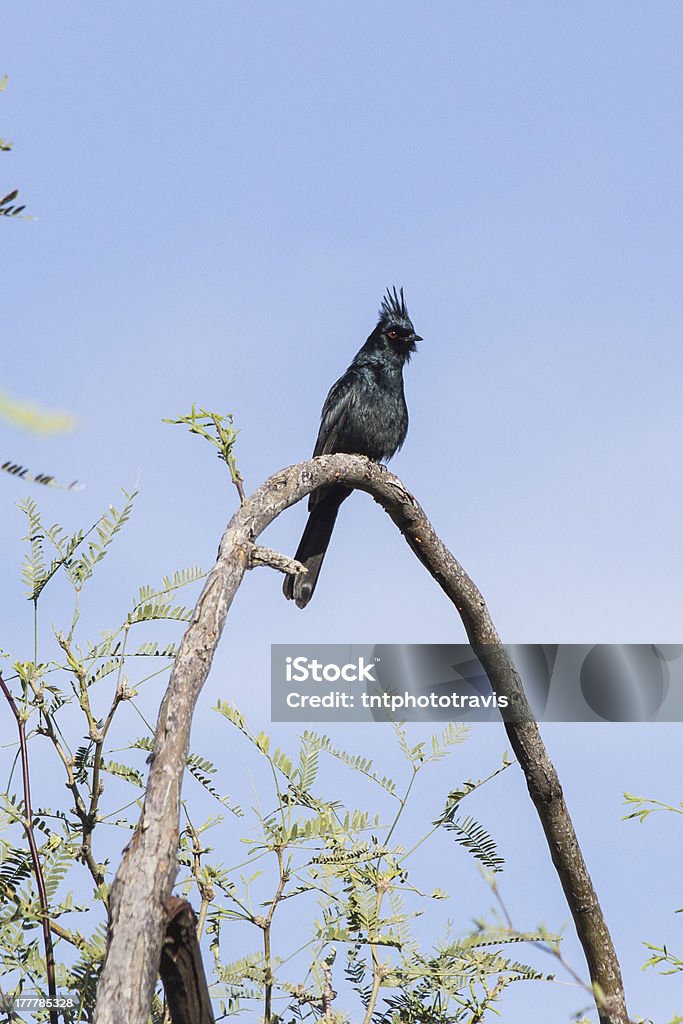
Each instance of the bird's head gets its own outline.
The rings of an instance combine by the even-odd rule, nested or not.
[[[409,359],[412,352],[416,351],[416,342],[423,340],[416,332],[409,316],[402,287],[398,293],[395,285],[392,289],[388,289],[383,299],[379,312],[379,319],[376,331],[380,333],[388,345],[402,354],[405,359]]]

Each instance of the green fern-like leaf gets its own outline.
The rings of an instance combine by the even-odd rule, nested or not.
[[[138,604],[130,614],[127,620],[129,624],[157,620],[190,621],[194,610],[181,606],[175,606],[170,602],[159,599],[154,599],[148,603]]]
[[[32,875],[32,864],[29,852],[21,849],[9,848],[4,856],[3,861],[0,865],[0,892],[9,895],[16,895],[23,882]]]
[[[29,551],[24,560],[22,567],[22,579],[27,589],[26,593],[30,600],[36,600],[45,583],[47,570],[44,549],[45,531],[37,505],[31,498],[17,504],[19,508],[27,518],[28,532],[24,539],[29,542]]]
[[[467,850],[488,869],[494,872],[502,871],[504,863],[504,858],[498,855],[496,843],[487,831],[472,816],[464,819],[447,820],[443,823],[445,828],[453,832],[457,842]]]
[[[476,780],[467,780],[456,790],[450,791],[443,812],[432,824],[441,825],[453,819],[462,800],[506,770],[514,763],[505,751],[503,755],[501,766],[486,777]]]
[[[121,665],[121,658],[106,660],[92,673],[87,677],[87,685],[90,686],[100,681],[118,670]]]
[[[286,753],[277,748],[271,758],[272,762],[275,766],[288,780],[292,781],[294,769],[292,762]]]
[[[141,772],[127,765],[110,760],[108,761],[102,761],[102,770],[109,774],[125,780],[140,789],[144,789],[144,778]]]
[[[197,566],[192,566],[184,569],[175,571],[171,576],[164,576],[162,579],[163,592],[169,593],[205,578],[207,574],[206,571]]]
[[[74,852],[68,844],[64,844],[50,855],[43,863],[43,873],[47,895],[50,902],[54,900],[58,888],[63,881],[73,862]]]
[[[514,931],[508,928],[496,927],[483,927],[444,946],[439,950],[443,955],[452,956],[461,956],[472,949],[526,942],[531,943],[542,943],[559,942],[559,936],[549,934],[544,931],[522,932]]]
[[[140,608],[152,605],[169,605],[168,597],[179,589],[187,586],[205,577],[206,573],[196,565],[185,569],[176,571],[170,576],[163,576],[161,587],[153,587],[149,585],[144,585],[140,587],[129,616],[129,621],[140,621],[138,615]]]
[[[392,796],[396,795],[396,783],[386,776],[381,776],[373,770],[373,761],[360,755],[353,755],[342,749],[333,746],[329,738],[325,735],[320,735],[312,731],[306,730],[303,735],[302,740],[312,748],[319,750],[340,761],[352,770],[364,775],[371,781],[379,786]]]
[[[413,752],[408,742],[406,729],[402,723],[391,722],[399,748],[405,759],[412,763],[413,759]]]
[[[307,792],[311,790],[317,777],[319,768],[319,753],[317,749],[306,741],[304,736],[301,746],[297,774],[296,783],[303,791]]]
[[[95,565],[105,557],[113,540],[130,518],[134,502],[138,492],[134,490],[130,492],[122,489],[125,500],[124,504],[120,510],[111,504],[108,511],[101,517],[93,529],[97,535],[97,539],[89,542],[86,550],[78,559],[74,559],[69,568],[69,572],[74,584],[80,587],[92,577]]]
[[[154,657],[173,658],[176,656],[178,648],[177,644],[171,642],[162,646],[157,641],[149,641],[142,644],[134,653],[133,657]]]
[[[91,644],[89,641],[87,647],[83,660],[89,662],[111,657],[117,657],[122,653],[123,647],[122,641],[119,637],[119,631],[109,631],[103,633],[103,639],[97,644]]]
[[[459,722],[449,722],[440,735],[432,735],[431,740],[432,752],[429,758],[430,761],[435,761],[443,759],[449,753],[449,748],[465,741],[471,732],[471,727],[465,723]]]
[[[238,817],[242,817],[244,813],[241,807],[231,801],[229,797],[218,792],[211,780],[212,776],[216,774],[217,768],[212,762],[190,752],[187,758],[186,765],[189,772],[202,787],[224,807]]]
[[[82,784],[87,781],[89,770],[92,765],[92,754],[93,744],[89,743],[78,748],[74,756],[73,769],[72,769],[75,781]]]
[[[56,524],[46,529],[46,534],[58,553],[58,557],[53,559],[47,573],[45,583],[55,575],[59,568],[64,567],[72,582],[76,582],[72,571],[72,562],[75,552],[85,539],[96,527],[92,527],[89,531],[78,530],[71,537],[66,537],[60,525]]]

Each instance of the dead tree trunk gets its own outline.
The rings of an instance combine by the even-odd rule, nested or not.
[[[185,900],[172,896],[167,907],[167,927],[161,955],[160,972],[172,1024],[215,1024],[197,933],[197,919],[189,903]]]
[[[368,492],[384,508],[424,566],[454,604],[496,695],[507,697],[512,713],[505,726],[537,811],[586,957],[601,1024],[628,1024],[619,963],[565,803],[558,777],[530,712],[518,674],[502,645],[479,590],[436,534],[420,506],[398,478],[364,457],[338,454],[316,458],[273,475],[236,511],[223,535],[216,564],[210,572],[179,649],[160,711],[142,815],[132,840],[124,854],[111,891],[109,945],[98,989],[96,1024],[146,1024],[157,977],[167,919],[166,904],[176,877],[180,791],[194,707],[210,667],[232,600],[247,569],[260,564],[291,569],[292,561],[255,545],[256,539],[280,513],[323,484],[340,483]]]

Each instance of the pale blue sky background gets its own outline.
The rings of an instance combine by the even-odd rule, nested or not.
[[[137,585],[183,564],[210,564],[236,497],[206,445],[160,422],[195,403],[234,413],[241,432],[238,453],[248,490],[279,467],[310,455],[323,396],[371,330],[384,286],[403,283],[422,347],[405,374],[412,428],[394,465],[486,596],[500,632],[509,642],[675,642],[681,640],[681,356],[683,11],[677,2],[320,3],[35,2],[1,3],[0,70],[11,78],[0,102],[1,132],[16,148],[0,160],[0,190],[16,188],[37,220],[2,223],[2,388],[78,414],[80,432],[47,441],[3,429],[3,456],[88,485],[79,495],[33,491],[51,521],[88,525],[141,472],[139,508],[84,615],[84,624],[100,629],[119,621]],[[464,639],[451,608],[371,500],[357,495],[344,507],[315,599],[303,614],[281,598],[279,579],[264,571],[250,575],[239,594],[194,727],[193,746],[210,750],[217,725],[208,710],[218,696],[232,696],[257,723],[267,726],[270,642],[450,642]],[[620,822],[623,789],[679,802],[681,726],[544,727],[622,959],[632,1012],[664,1023],[677,1011],[675,981],[640,971],[645,938],[683,948],[673,851],[681,846],[677,820],[662,818],[643,829]],[[520,776],[510,772],[473,807],[499,839],[508,860],[507,897],[523,926],[559,926],[568,916]],[[3,536],[2,645],[27,658],[30,622],[17,579],[20,518],[13,504],[28,490],[9,478],[0,481],[0,527]],[[576,991],[558,988],[517,991],[503,1006],[507,1024],[521,1024],[533,1013],[559,1022],[584,1003]],[[458,756],[457,781],[491,767],[505,745],[501,728],[482,725]],[[456,931],[490,902],[472,866],[458,857],[468,883],[449,878]],[[396,756],[383,729],[340,730],[340,741],[391,766]],[[300,507],[272,527],[267,542],[293,552],[305,517]],[[232,758],[221,732],[216,757]],[[581,967],[580,953],[570,941],[567,957]]]

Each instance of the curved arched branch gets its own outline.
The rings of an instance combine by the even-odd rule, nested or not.
[[[177,845],[180,793],[193,710],[209,669],[232,601],[247,568],[262,561],[254,554],[255,541],[280,513],[322,485],[338,482],[368,492],[384,508],[424,566],[454,604],[496,695],[508,697],[509,719],[505,726],[539,817],[586,956],[601,1024],[628,1024],[618,960],[563,797],[559,779],[531,715],[518,674],[502,646],[480,591],[437,535],[417,501],[398,478],[364,457],[339,454],[321,457],[281,470],[266,481],[234,514],[222,538],[217,561],[208,576],[179,649],[160,710],[142,816],[116,875],[110,898],[110,932],[107,956],[98,989],[96,1022],[106,1024],[125,1019],[131,1024],[146,1022],[158,971],[166,918],[165,907],[177,874]]]

